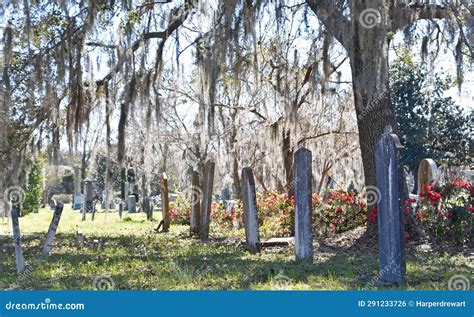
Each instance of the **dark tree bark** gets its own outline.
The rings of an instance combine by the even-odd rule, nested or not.
[[[396,121],[394,109],[390,99],[389,86],[389,49],[390,35],[419,19],[449,18],[446,8],[438,6],[421,5],[411,6],[402,5],[390,0],[383,0],[372,2],[370,7],[366,1],[348,0],[345,9],[349,8],[351,17],[348,19],[343,7],[344,1],[320,0],[307,0],[306,2],[327,30],[329,36],[333,36],[346,50],[350,59],[355,107],[359,132],[359,140],[362,156],[366,186],[375,186],[375,146],[383,132],[385,126],[391,126],[396,133]],[[401,173],[400,187],[401,191],[401,201],[405,202],[407,195],[407,188],[404,173]],[[368,9],[376,13],[373,20],[363,20],[367,15]],[[374,206],[369,206],[370,213]]]

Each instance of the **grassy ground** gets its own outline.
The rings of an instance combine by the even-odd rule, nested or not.
[[[20,218],[25,258],[27,265],[25,273],[16,275],[13,253],[10,222],[0,220],[0,289],[92,289],[96,288],[135,289],[328,289],[336,290],[357,289],[376,289],[378,266],[376,247],[353,243],[357,240],[348,235],[316,240],[314,265],[294,262],[293,248],[289,247],[268,248],[258,255],[251,255],[243,250],[240,239],[243,235],[241,229],[225,236],[217,230],[211,231],[212,239],[205,243],[188,237],[188,228],[184,226],[172,226],[170,233],[155,234],[153,230],[158,223],[145,220],[144,214],[134,214],[121,221],[116,213],[97,213],[95,222],[91,222],[89,214],[87,221],[82,222],[79,213],[65,208],[59,227],[51,255],[47,257],[41,255],[42,244],[52,216],[48,209]],[[412,245],[407,248],[407,289],[448,289],[448,279],[457,273],[471,278],[473,262],[467,250],[440,254],[432,251],[429,245]],[[80,248],[76,238],[76,231],[86,233],[85,245]]]

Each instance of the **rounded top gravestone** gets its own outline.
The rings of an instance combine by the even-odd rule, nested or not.
[[[418,193],[424,195],[427,191],[425,187],[432,184],[438,180],[438,169],[436,163],[431,159],[423,159],[420,163],[418,170]]]

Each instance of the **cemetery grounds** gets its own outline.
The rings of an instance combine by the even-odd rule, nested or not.
[[[205,242],[189,237],[189,226],[172,225],[168,233],[157,233],[153,230],[161,219],[161,213],[154,212],[154,220],[148,221],[144,213],[126,214],[121,221],[117,212],[98,211],[92,223],[89,213],[86,221],[81,221],[81,213],[66,205],[64,209],[50,255],[43,256],[41,250],[53,213],[49,208],[43,208],[37,213],[32,213],[20,218],[20,224],[26,267],[24,273],[16,274],[10,221],[8,217],[0,220],[0,244],[2,251],[0,255],[0,289],[17,289],[62,290],[68,289],[197,290],[320,290],[343,290],[384,289],[377,284],[379,267],[377,242],[366,237],[364,226],[347,232],[314,239],[314,263],[295,261],[294,245],[267,247],[259,254],[251,254],[244,249],[245,234],[243,229],[222,228],[211,222],[210,239]],[[472,276],[473,264],[472,249],[449,244],[443,245],[417,241],[406,243],[407,267],[406,288],[412,290],[448,290],[448,280],[455,275]],[[79,241],[77,232],[84,233],[84,242]]]

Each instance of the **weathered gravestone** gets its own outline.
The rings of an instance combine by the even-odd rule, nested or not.
[[[121,220],[122,218],[122,216],[124,208],[124,202],[120,202],[118,206],[119,206],[119,216]]]
[[[63,210],[64,206],[62,202],[57,202],[51,223],[50,224],[43,247],[43,254],[48,255],[49,255],[52,245],[57,229]]]
[[[123,196],[124,202],[124,210],[128,210],[129,188],[129,184],[128,182],[124,182],[124,198]]]
[[[241,189],[242,195],[242,199],[244,210],[244,221],[246,240],[246,249],[252,253],[260,252],[261,248],[258,222],[258,218],[256,197],[255,182],[252,170],[250,167],[244,167],[242,171],[241,179],[242,185]]]
[[[169,196],[168,181],[167,174],[162,172],[161,187],[162,208],[162,212],[163,232],[168,232],[170,227],[170,223],[169,204]]]
[[[81,210],[83,203],[83,197],[81,193],[81,173],[79,167],[80,166],[74,166],[74,187],[73,204],[72,209],[75,210]]]
[[[294,153],[295,169],[294,175],[295,197],[295,252],[297,260],[313,261],[312,225],[312,158],[311,151],[305,148],[300,148]]]
[[[199,172],[194,170],[192,173],[192,184],[191,191],[190,196],[191,194],[191,206],[190,229],[190,235],[199,235],[200,211],[200,201],[202,197],[202,190],[200,189],[200,185]]]
[[[91,179],[87,178],[84,182],[84,202],[82,212],[82,220],[84,221],[86,218],[86,213],[88,212],[92,213],[94,209],[93,185],[93,181]]]
[[[404,221],[400,203],[399,178],[399,150],[403,148],[401,145],[397,135],[391,133],[392,129],[388,126],[376,146],[376,184],[380,193],[377,209],[378,213],[378,225],[379,257],[380,263],[379,282],[391,285],[395,284],[402,285],[405,280],[406,265],[404,243]]]
[[[425,186],[432,184],[432,182],[437,180],[438,176],[438,169],[436,163],[431,159],[424,159],[420,162],[418,170],[418,194],[422,194],[422,195],[426,194],[427,190],[426,191]]]
[[[204,164],[203,181],[202,187],[203,191],[201,207],[200,224],[199,235],[202,240],[208,239],[209,235],[210,219],[212,199],[213,184],[215,164],[213,161],[209,160]]]
[[[128,198],[128,213],[136,213],[136,199],[135,195],[129,195]]]

